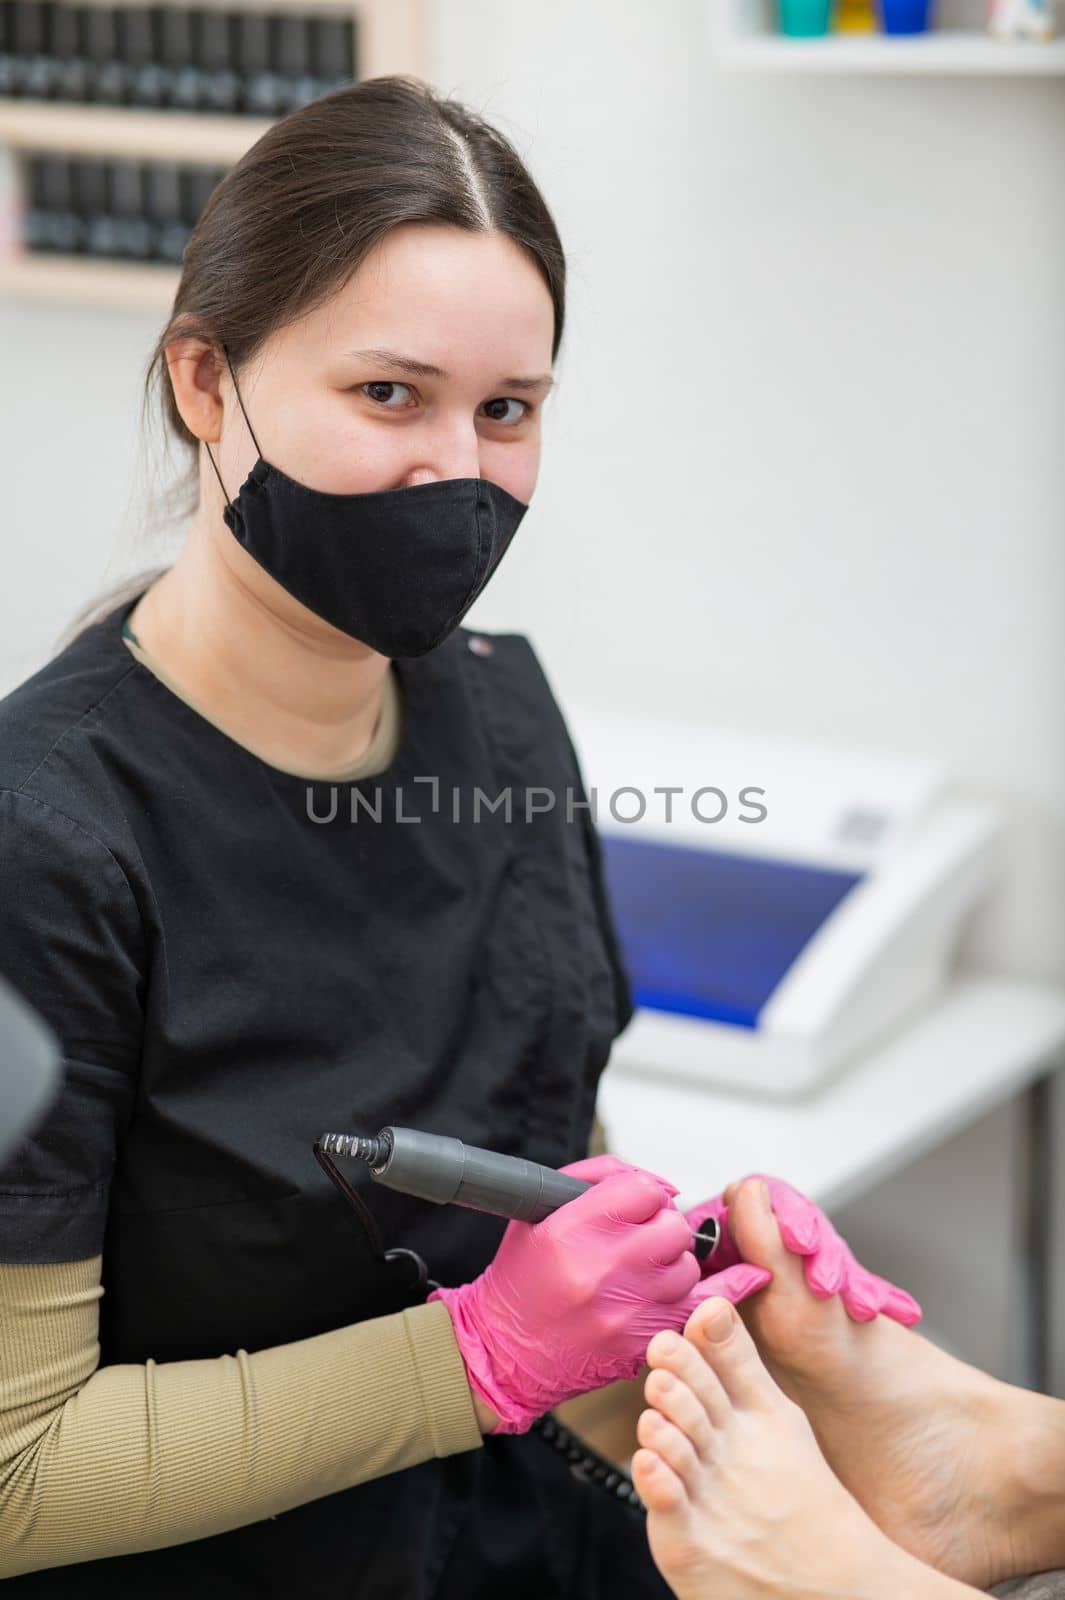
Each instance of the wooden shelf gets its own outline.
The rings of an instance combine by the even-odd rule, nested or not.
[[[269,119],[192,112],[0,99],[0,144],[16,152],[25,151],[225,167],[235,164],[272,124]],[[0,261],[0,295],[65,300],[75,302],[169,309],[180,274],[175,266],[23,253]],[[359,81],[396,73],[428,76],[426,0],[261,0],[235,0],[257,9],[345,12],[355,18]],[[201,5],[228,6],[231,0],[200,0]]]
[[[267,119],[186,112],[71,105],[0,99],[0,140],[15,148],[47,152],[226,165],[234,164],[271,124]]]
[[[0,262],[0,297],[38,300],[58,300],[85,305],[107,305],[164,313],[170,309],[179,279],[179,271],[176,267],[160,263],[135,263],[26,253]]]

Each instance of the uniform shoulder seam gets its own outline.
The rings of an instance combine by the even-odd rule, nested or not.
[[[8,792],[20,793],[53,753],[61,742],[81,724],[86,718],[103,706],[109,697],[131,676],[135,669],[135,663],[131,662],[123,671],[119,678],[96,700],[82,711],[76,719],[64,728],[19,785],[17,789],[8,788]]]
[[[63,818],[80,833],[88,838],[108,855],[125,883],[136,908],[137,898],[125,869],[109,845],[78,820],[51,803],[24,790],[22,786],[16,789],[6,785],[0,785],[0,795],[7,794],[29,801],[56,816]]]

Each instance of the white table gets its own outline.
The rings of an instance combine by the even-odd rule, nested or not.
[[[1051,1164],[1048,1076],[1065,1062],[1065,989],[1017,980],[974,976],[955,979],[938,1003],[911,1026],[838,1079],[798,1101],[780,1101],[681,1082],[626,1061],[622,1034],[599,1087],[598,1106],[612,1153],[664,1174],[681,1187],[678,1206],[693,1204],[751,1169],[777,1173],[829,1209],[851,1200],[1018,1093],[1028,1091],[1030,1139],[1029,1203],[1026,1221],[1027,1290],[1032,1302],[1034,1341],[1028,1363],[1032,1383],[1044,1381],[1048,1363],[1050,1247],[1046,1215]]]

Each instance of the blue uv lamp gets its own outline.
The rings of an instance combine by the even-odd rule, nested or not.
[[[933,763],[693,726],[653,724],[592,713],[570,721],[580,734],[579,754],[585,785],[594,801],[607,889],[638,1012],[611,1052],[612,1068],[782,1096],[799,1094],[838,1072],[912,1020],[945,986],[965,920],[992,884],[1000,860],[1001,826],[991,806],[950,796],[943,771]],[[755,822],[736,800],[752,793],[759,797]],[[669,821],[654,798],[671,790]]]
[[[851,890],[863,880],[860,873],[750,857],[610,833],[602,836],[606,873],[636,1004],[659,1011],[752,1029],[798,957]]]

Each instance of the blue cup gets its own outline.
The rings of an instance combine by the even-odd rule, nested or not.
[[[931,0],[880,0],[881,24],[885,34],[896,35],[911,35],[927,31],[930,22]]]
[[[815,37],[828,34],[833,0],[779,0],[779,20],[781,33],[790,37]]]

